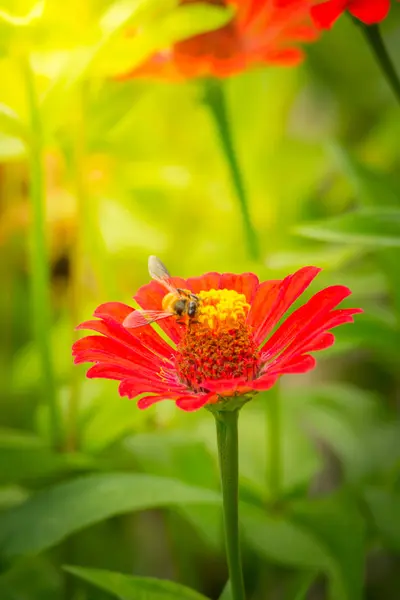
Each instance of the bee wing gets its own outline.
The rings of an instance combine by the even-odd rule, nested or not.
[[[177,291],[176,287],[171,280],[171,276],[168,270],[165,266],[160,259],[153,255],[148,258],[148,268],[151,278],[157,281],[163,285],[168,291],[173,292]]]
[[[135,328],[143,326],[148,325],[156,321],[167,318],[173,316],[173,313],[164,311],[150,310],[135,310],[128,315],[123,322],[123,326],[127,328]]]

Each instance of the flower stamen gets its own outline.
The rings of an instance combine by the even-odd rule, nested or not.
[[[212,331],[219,331],[228,330],[237,327],[241,324],[244,324],[251,305],[246,300],[245,294],[240,294],[234,290],[222,289],[224,290],[216,290],[212,289],[207,291],[202,291],[197,294],[199,301],[199,307],[196,319],[199,324]]]
[[[179,379],[195,391],[207,391],[203,385],[203,381],[212,380],[244,378],[248,380],[255,378],[259,358],[259,354],[249,328],[246,324],[247,315],[250,308],[245,296],[233,290],[212,290],[198,292],[199,304],[196,320],[190,324],[177,348],[176,367]]]

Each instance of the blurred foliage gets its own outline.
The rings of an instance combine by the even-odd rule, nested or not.
[[[0,434],[0,599],[5,600],[102,600],[113,596],[128,598],[219,598],[227,579],[222,547],[220,503],[213,423],[205,411],[186,415],[167,402],[141,413],[132,402],[119,398],[114,381],[85,381],[83,367],[73,367],[70,352],[75,326],[105,300],[129,302],[136,288],[147,281],[147,255],[159,254],[175,274],[187,276],[211,270],[256,271],[260,279],[281,277],[307,263],[324,269],[312,291],[331,283],[345,283],[354,293],[348,303],[365,308],[355,324],[338,330],[336,346],[320,355],[318,368],[311,375],[284,378],[280,387],[282,465],[280,497],[271,505],[268,483],[267,404],[275,390],[259,396],[241,412],[241,505],[246,583],[251,600],[362,600],[393,600],[399,596],[400,498],[399,340],[400,336],[400,111],[357,29],[345,19],[308,50],[307,61],[297,69],[264,68],[224,82],[237,152],[242,167],[262,257],[259,263],[248,259],[236,199],[200,81],[172,84],[140,80],[120,81],[113,76],[134,67],[155,50],[197,32],[215,28],[229,19],[230,12],[210,5],[178,5],[177,0],[120,1],[70,0],[66,8],[59,1],[0,0],[0,268],[3,290],[0,296],[1,429]],[[48,403],[40,385],[41,363],[32,335],[31,265],[28,241],[32,223],[27,156],[32,146],[33,129],[24,69],[27,59],[32,67],[45,160],[46,236],[50,265],[51,330],[47,332],[55,375],[57,404],[61,414],[60,451],[52,449]],[[400,6],[394,6],[383,33],[393,57],[400,57]],[[127,28],[141,32],[136,37],[126,35]]]

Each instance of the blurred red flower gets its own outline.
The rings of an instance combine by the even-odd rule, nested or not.
[[[196,294],[199,302],[195,321],[180,325],[174,316],[157,321],[174,346],[170,345],[149,325],[133,328],[124,327],[124,322],[134,309],[120,302],[111,302],[99,306],[94,314],[99,320],[90,320],[79,325],[78,329],[89,329],[103,335],[91,335],[76,342],[73,347],[74,363],[95,362],[87,373],[88,378],[103,378],[120,380],[119,394],[131,398],[143,395],[138,402],[139,408],[144,409],[157,402],[170,399],[180,408],[189,412],[208,404],[230,401],[234,396],[252,395],[272,387],[281,375],[304,373],[314,368],[315,360],[309,353],[328,348],[334,343],[334,335],[328,331],[344,323],[353,322],[353,315],[363,311],[357,308],[335,309],[337,305],[352,292],[346,287],[338,285],[328,287],[316,294],[278,326],[279,321],[321,270],[309,265],[282,280],[260,282],[255,274],[249,273],[239,275],[211,273],[185,280],[180,278],[170,279],[175,286]],[[161,310],[166,294],[165,287],[156,280],[138,289],[135,299],[144,310]]]
[[[225,77],[238,73],[250,67],[263,64],[294,65],[302,60],[303,52],[297,47],[297,43],[314,41],[319,34],[310,17],[310,7],[315,0],[181,0],[181,4],[196,3],[200,1],[219,6],[232,6],[236,11],[231,21],[220,29],[195,36],[180,42],[154,55],[139,68],[122,76],[121,79],[142,76],[156,77],[171,80],[205,76]]]
[[[344,11],[348,10],[352,16],[369,25],[382,21],[388,14],[390,6],[390,0],[329,0],[311,8],[311,15],[316,25],[324,29],[329,29]]]

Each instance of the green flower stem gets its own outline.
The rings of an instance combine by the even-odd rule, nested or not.
[[[359,25],[373,53],[375,58],[387,81],[398,101],[400,102],[400,80],[384,44],[378,25],[372,25],[368,26],[356,20],[357,25]]]
[[[279,394],[279,383],[274,386],[267,395],[266,404],[266,420],[267,458],[267,484],[269,495],[269,500],[271,504],[275,504],[279,499],[281,490],[282,464],[281,431],[281,410]]]
[[[73,330],[81,320],[80,309],[82,297],[83,271],[83,258],[85,254],[83,235],[86,230],[86,211],[89,204],[87,196],[84,174],[84,163],[86,151],[86,121],[87,87],[85,81],[78,90],[75,108],[73,112],[72,135],[72,150],[71,173],[75,194],[77,210],[77,225],[71,253],[71,289],[70,312]],[[67,409],[66,419],[67,433],[65,443],[65,450],[72,453],[79,448],[79,410],[81,399],[81,380],[79,371],[75,367],[72,372],[70,394]],[[75,332],[75,342],[79,337],[79,333]]]
[[[238,422],[239,408],[231,411],[214,411],[216,421],[217,439],[223,502],[225,538],[227,560],[230,580],[232,600],[245,600],[245,595],[240,550],[238,511]]]
[[[22,61],[22,69],[26,89],[27,103],[30,119],[30,134],[28,144],[28,157],[30,184],[31,218],[30,260],[33,328],[41,364],[42,394],[48,405],[50,425],[50,434],[53,447],[58,447],[61,440],[61,420],[56,395],[56,387],[51,352],[51,316],[49,262],[47,254],[45,226],[45,194],[43,152],[43,132],[34,75],[28,57]]]
[[[240,213],[250,259],[258,259],[259,253],[257,238],[255,230],[251,220],[247,195],[235,149],[231,131],[230,123],[225,95],[221,82],[214,80],[207,80],[205,86],[205,101],[209,108],[214,118],[218,132],[222,148],[230,170],[231,179],[235,190],[239,205]]]

